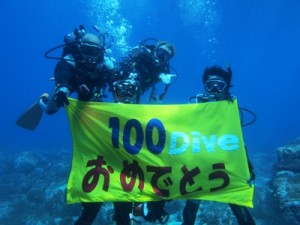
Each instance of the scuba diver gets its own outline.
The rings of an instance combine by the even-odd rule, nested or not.
[[[172,45],[165,41],[158,41],[154,39],[147,39],[140,44],[140,45],[133,48],[127,56],[123,58],[123,60],[116,65],[115,73],[112,79],[113,80],[112,91],[115,102],[139,104],[141,95],[145,93],[148,90],[152,88],[150,99],[151,102],[157,102],[157,100],[162,101],[163,98],[171,84],[172,77],[175,77],[175,82],[177,78],[178,74],[170,74],[170,69],[169,60],[175,55],[175,49]],[[134,203],[134,209],[142,208],[141,211],[141,215],[146,221],[153,222],[158,221],[164,225],[169,219],[169,214],[164,209],[165,201],[156,201],[158,202]],[[165,83],[165,88],[158,98],[156,96],[156,90],[155,85],[160,82]],[[148,40],[155,40],[155,45],[146,44]],[[122,214],[128,213],[127,207],[124,207],[126,211]],[[117,203],[120,204],[129,204],[127,203]]]
[[[114,66],[112,60],[106,55],[105,34],[96,34],[90,33],[85,30],[84,26],[80,25],[78,29],[65,36],[63,45],[60,45],[49,50],[45,53],[45,57],[51,59],[59,60],[55,68],[54,75],[55,86],[53,92],[50,96],[46,93],[42,94],[36,103],[17,120],[17,124],[27,129],[34,130],[38,124],[44,111],[48,115],[53,114],[66,105],[68,105],[68,96],[77,92],[78,100],[87,101],[102,101],[102,98],[105,97],[104,91],[107,84],[110,84],[110,77],[112,76]],[[50,53],[63,47],[63,51],[61,57],[57,57],[49,56]]]
[[[55,86],[53,92],[50,96],[46,93],[42,94],[36,103],[17,120],[17,125],[34,131],[40,120],[43,112],[49,115],[56,113],[60,108],[69,104],[67,97],[73,93],[77,93],[78,100],[85,101],[101,101],[105,96],[105,90],[106,86],[111,84],[110,80],[113,73],[114,66],[112,60],[106,56],[106,51],[107,47],[105,41],[106,34],[94,34],[86,31],[84,26],[80,25],[78,29],[65,36],[64,40],[65,44],[52,48],[45,53],[45,57],[51,59],[59,60],[55,68],[54,75]],[[76,225],[85,224],[92,224],[98,212],[102,205],[102,202],[93,202],[89,203],[83,202],[81,214],[75,223]],[[49,53],[63,47],[62,57],[57,57],[49,56]],[[122,212],[116,211],[116,217]],[[126,224],[122,222],[117,224]]]
[[[112,85],[112,94],[115,102],[118,103],[123,104],[121,103],[130,104],[137,104],[138,102],[139,97],[140,93],[140,86],[139,82],[134,79],[134,77],[130,77],[127,79],[115,81]],[[130,225],[131,223],[131,215],[133,207],[133,203],[129,202],[114,202],[114,209],[115,213],[114,215],[114,219],[117,225]]]
[[[169,218],[168,213],[164,209],[165,201],[159,201],[157,202],[141,203],[119,202],[114,202],[115,213],[120,212],[114,217],[117,223],[119,218],[120,220],[120,216],[127,218],[126,215],[132,215],[131,212],[139,211],[138,216],[142,216],[146,221],[153,222],[157,220],[162,223],[166,223]],[[114,99],[116,103],[139,104],[139,101],[141,93],[141,86],[138,80],[137,81],[138,77],[136,73],[131,73],[128,78],[123,80],[119,80],[115,81],[112,85],[112,92]],[[133,218],[133,215],[129,218],[138,223],[143,223]],[[139,210],[133,210],[137,208]]]
[[[130,74],[128,78],[127,79],[114,81],[112,85],[112,92],[114,100],[117,103],[122,103],[137,104],[139,103],[140,95],[140,84],[137,80],[137,78],[136,74]]]
[[[236,98],[230,93],[229,89],[232,87],[231,82],[232,76],[232,72],[230,67],[227,68],[227,71],[218,66],[211,66],[213,67],[206,68],[202,77],[205,93],[203,94],[199,94],[190,98],[190,101],[196,103],[219,101],[226,100],[231,102]],[[194,225],[196,220],[196,215],[200,204],[200,200],[194,200],[190,199],[192,200],[187,200],[183,212],[183,221],[182,225]],[[241,206],[233,204],[229,204],[230,207],[237,220],[239,225],[255,225],[255,222],[251,215],[246,207]],[[249,171],[251,176],[249,182],[248,180],[249,185],[252,185],[255,179],[255,176],[251,162],[248,160]],[[255,116],[252,112],[248,111],[254,116],[254,120],[250,123],[247,123],[247,125],[253,123],[255,120]]]
[[[140,95],[144,94],[147,91],[152,87],[151,95],[149,100],[154,102],[158,101],[162,101],[170,85],[176,81],[178,75],[175,70],[175,74],[170,74],[171,67],[169,64],[170,59],[174,56],[175,52],[174,46],[169,43],[165,41],[158,41],[152,38],[148,38],[143,41],[137,46],[131,49],[128,55],[121,60],[116,66],[116,72],[113,77],[113,81],[119,80],[123,80],[130,77],[134,76],[134,79],[140,83]],[[157,98],[155,85],[160,82],[162,82],[166,85],[163,91]],[[149,42],[154,41],[154,44]],[[173,82],[171,82],[173,77],[174,77]],[[140,99],[139,97],[138,101],[139,103]]]
[[[103,91],[108,83],[113,70],[113,64],[106,56],[105,47],[100,36],[86,32],[82,25],[79,30],[75,29],[73,33],[66,35],[65,40],[66,46],[64,47],[62,60],[60,60],[56,66],[54,78],[55,78],[55,88],[54,92],[50,97],[47,102],[41,101],[39,102],[47,114],[54,114],[59,108],[68,104],[67,97],[74,92],[76,92],[78,96],[78,100],[86,101],[95,100],[94,93],[104,93]],[[104,95],[99,95],[96,100],[101,102]]]

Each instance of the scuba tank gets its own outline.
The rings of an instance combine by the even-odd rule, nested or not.
[[[74,31],[68,34],[64,37],[64,44],[59,45],[50,49],[44,53],[44,56],[49,59],[62,60],[66,55],[71,54],[75,55],[80,53],[79,50],[79,45],[82,38],[86,32],[86,31],[83,25],[79,25],[79,28],[74,29]],[[54,56],[50,56],[49,54],[54,51],[61,48],[63,48],[63,51],[61,57]],[[69,59],[71,60],[69,61],[75,61],[73,60]]]
[[[64,44],[54,47],[50,49],[44,53],[44,56],[49,59],[62,60],[66,55],[71,54],[76,57],[76,55],[80,54],[79,46],[83,37],[87,32],[84,26],[83,25],[79,25],[79,27],[74,29],[71,33],[67,34],[64,38]],[[114,44],[114,40],[112,36],[110,34],[106,33],[101,33],[98,27],[93,26],[93,27],[97,32],[101,43],[100,45],[104,50],[104,51],[109,48]],[[54,56],[50,56],[49,54],[58,49],[63,47],[63,51],[61,57]],[[69,59],[69,61],[76,61],[73,59]]]
[[[83,25],[79,25],[79,28],[74,29],[74,31],[68,34],[64,37],[65,46],[64,46],[62,54],[62,58],[67,55],[70,54],[77,55],[75,54],[80,54],[79,49],[79,45],[83,36],[87,33]]]

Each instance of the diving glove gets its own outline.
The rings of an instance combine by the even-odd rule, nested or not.
[[[88,85],[83,84],[79,86],[79,90],[82,95],[90,95],[90,89],[86,86]]]
[[[176,77],[177,76],[173,74],[169,74],[161,73],[160,72],[159,77],[164,84],[170,84],[171,83],[171,79],[172,77]]]
[[[195,97],[196,99],[196,103],[200,103],[207,102],[216,101],[216,99],[215,95],[212,94],[208,95],[204,94],[199,94]]]
[[[58,88],[54,97],[54,101],[56,102],[59,107],[63,107],[67,105],[69,105],[68,97],[69,93],[69,90],[65,87],[61,87],[59,88]]]

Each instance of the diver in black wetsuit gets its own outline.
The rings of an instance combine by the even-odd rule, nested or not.
[[[232,71],[228,66],[227,71],[218,66],[213,66],[205,69],[203,76],[203,82],[205,90],[205,94],[199,94],[191,98],[195,100],[195,103],[218,101],[225,100],[232,101],[235,97],[230,94],[229,90],[231,86]],[[183,212],[183,221],[182,225],[194,225],[196,220],[196,216],[201,200],[187,200]],[[255,225],[255,222],[248,210],[247,207],[245,207],[233,204],[229,204],[229,205],[239,224],[240,225]],[[252,165],[248,159],[249,170],[251,175],[250,183],[254,181],[255,177]]]

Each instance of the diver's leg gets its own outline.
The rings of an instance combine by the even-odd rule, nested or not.
[[[163,201],[158,201],[148,202],[144,203],[144,207],[143,211],[144,215],[144,219],[151,222],[155,222],[157,219],[160,223],[164,224],[167,223],[167,222],[169,218],[169,214],[164,209],[166,201],[162,200]],[[145,208],[146,206],[146,210]]]
[[[75,225],[91,225],[95,219],[101,207],[102,203],[103,202],[85,202],[87,203],[82,203],[82,210],[81,214],[78,219],[75,223]]]
[[[183,221],[182,225],[193,225],[195,224],[197,212],[201,201],[199,200],[187,200],[183,212]]]
[[[117,225],[130,225],[130,213],[132,212],[133,204],[130,202],[114,202],[114,208],[115,212],[114,219],[115,220]]]
[[[236,217],[238,221],[239,225],[255,225],[255,222],[251,215],[246,207],[241,206],[233,204],[229,204],[230,207],[232,211]]]

